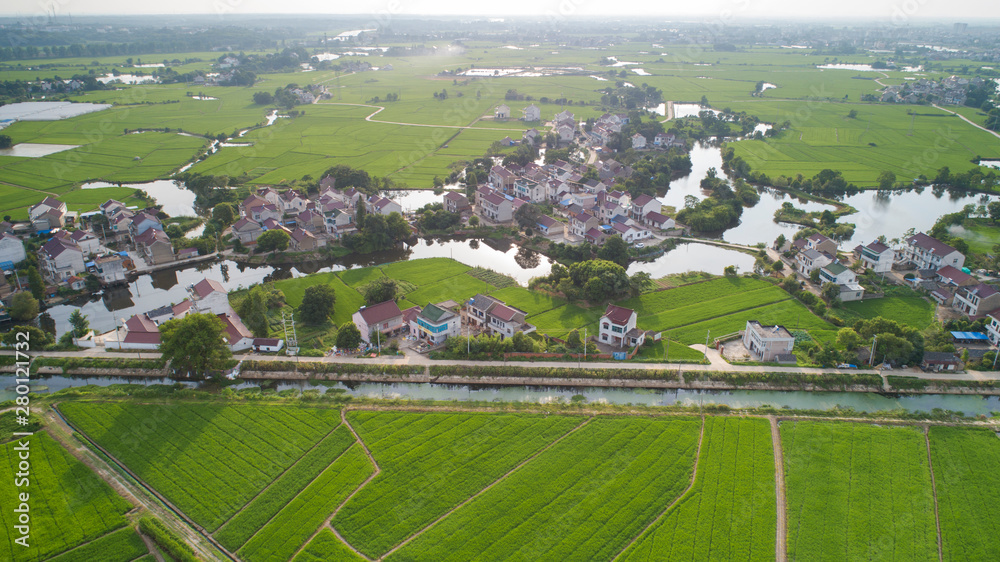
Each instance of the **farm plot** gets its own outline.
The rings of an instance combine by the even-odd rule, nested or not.
[[[320,273],[298,278],[275,281],[275,287],[283,291],[288,305],[297,308],[301,303],[306,287],[321,284],[328,284],[334,289],[336,300],[334,312],[331,316],[333,322],[338,326],[351,320],[352,315],[364,304],[364,298],[358,291],[347,285],[334,273]]]
[[[293,562],[362,562],[366,559],[359,556],[337,538],[331,530],[323,528],[293,560]]]
[[[69,402],[60,408],[68,419],[194,520],[211,531],[215,530],[294,463],[340,423],[339,411],[304,408],[202,404],[153,405]]]
[[[536,315],[559,307],[567,303],[563,299],[536,292],[531,291],[522,287],[509,287],[495,291],[490,295],[505,302],[506,304],[514,307],[526,312],[528,316]]]
[[[775,287],[770,287],[746,292],[739,292],[723,298],[698,302],[646,316],[639,316],[638,321],[643,329],[666,330],[715,318],[722,317],[755,308],[787,300],[791,298],[787,293]]]
[[[461,304],[478,293],[487,293],[495,289],[492,285],[468,275],[460,274],[446,278],[441,281],[425,285],[406,295],[406,299],[421,306],[425,306],[429,303],[435,303],[452,300]]]
[[[262,529],[238,551],[239,557],[249,562],[291,559],[297,550],[308,541],[346,498],[375,471],[359,443],[350,447],[346,452],[284,508]]]
[[[574,561],[607,560],[619,551],[689,485],[700,426],[698,419],[596,418],[487,491],[385,559],[393,562],[424,560],[438,562],[476,560]]]
[[[472,268],[449,258],[428,258],[417,260],[405,261],[392,263],[382,267],[384,274],[389,277],[412,283],[418,287],[443,280],[450,277],[464,273]]]
[[[592,334],[597,334],[597,324],[604,309],[586,309],[573,304],[568,304],[532,317],[530,323],[536,326],[538,333],[564,339],[574,329],[582,330],[586,327],[590,328]]]
[[[785,422],[780,426],[785,462],[788,515],[788,558],[792,560],[927,560],[937,559],[937,542],[932,489],[924,435],[918,427],[881,427],[865,424],[826,422]]]
[[[869,319],[879,316],[922,330],[931,324],[934,313],[934,305],[928,300],[920,296],[906,297],[888,297],[844,303],[845,315],[845,320],[852,321],[857,318]]]
[[[773,560],[775,552],[776,520],[776,506],[774,482],[774,458],[769,423],[763,419],[707,418],[695,483],[691,490],[627,550],[620,559],[626,562],[642,561],[715,560]]]
[[[108,534],[67,552],[50,559],[46,562],[128,562],[148,554],[149,551],[141,537],[132,528],[125,528]]]
[[[346,285],[356,288],[360,286],[365,285],[379,278],[384,277],[384,274],[380,268],[376,267],[361,268],[346,270],[339,272],[338,275]]]
[[[766,325],[781,324],[792,330],[831,330],[833,326],[815,315],[801,303],[795,300],[786,300],[780,302],[742,311],[681,327],[671,331],[670,337],[687,345],[704,343],[707,329],[714,337],[743,330],[748,320],[756,320]]]
[[[0,501],[5,515],[0,523],[5,535],[5,540],[0,541],[0,560],[39,561],[68,550],[125,526],[127,522],[124,516],[132,507],[127,501],[115,494],[109,486],[87,467],[75,459],[44,431],[28,437],[31,468],[29,488],[14,486],[14,475],[18,472],[19,452],[15,450],[17,442],[6,443],[0,459],[0,470],[11,477],[0,489]],[[31,509],[31,535],[27,549],[13,542],[21,534],[13,528],[17,523],[12,510],[19,506],[18,493],[30,493]],[[124,561],[132,558],[117,558]]]
[[[260,529],[324,470],[355,442],[354,436],[347,427],[341,426],[329,435],[241,510],[238,514],[221,527],[215,537],[230,551],[236,551],[255,533]]]
[[[347,542],[369,557],[378,557],[500,477],[527,458],[569,431],[582,421],[580,417],[478,414],[425,414],[351,411],[347,417],[368,446],[383,472],[346,504],[333,523]]]
[[[939,509],[944,560],[990,561],[1000,559],[1000,543],[996,540],[1000,533],[1000,477],[996,469],[1000,464],[1000,441],[991,430],[941,427],[933,427],[929,433]]]
[[[696,283],[666,290],[648,293],[617,303],[621,306],[635,310],[639,317],[654,315],[666,310],[684,307],[692,304],[730,297],[740,293],[775,287],[769,283],[762,280],[749,278],[727,278],[723,277],[700,283]]]

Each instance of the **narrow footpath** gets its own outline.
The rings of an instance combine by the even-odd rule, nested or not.
[[[774,456],[777,516],[776,535],[776,562],[787,562],[787,508],[785,490],[783,454],[781,442],[780,430],[777,419],[773,416],[767,416],[770,424]]]

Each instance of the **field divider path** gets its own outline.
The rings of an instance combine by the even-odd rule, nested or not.
[[[446,125],[424,124],[376,120],[371,118],[387,108],[381,106],[366,104],[361,104],[337,102],[323,102],[316,105],[331,106],[348,106],[377,108],[376,111],[365,117],[365,121],[376,123],[421,127],[454,129],[465,130],[469,129],[511,132],[516,132],[516,129],[503,128],[475,127],[471,125]],[[473,121],[473,123],[479,121],[479,117]]]
[[[241,508],[219,525],[213,535],[217,533],[234,518],[241,513],[262,494],[277,483],[283,476],[300,462],[307,455],[316,448],[343,424],[338,424],[320,439],[311,447],[302,454],[298,459],[279,474],[266,486],[251,498]]]
[[[934,509],[937,537],[937,542],[939,561],[943,561],[943,541],[942,539],[938,500],[936,490],[936,481],[933,468],[931,451],[929,439],[929,425],[924,425],[924,430],[928,459],[928,466],[931,478],[932,488],[932,492],[934,503]]]
[[[593,416],[589,416],[572,429],[520,463],[478,492],[445,513],[394,547],[377,559],[380,562],[418,537],[458,510],[471,502],[505,480],[521,468],[540,456],[560,442],[584,427],[593,419]]]
[[[787,558],[787,508],[785,488],[783,454],[780,431],[777,419],[773,416],[768,416],[770,426],[774,456],[777,518],[776,519],[776,562],[786,562]]]
[[[936,104],[930,104],[936,108],[959,117],[959,118],[967,123],[992,135],[1000,139],[1000,133],[988,129],[974,122],[967,118],[963,115],[958,113],[941,107]]]
[[[367,446],[356,432],[353,427],[346,418],[346,409],[340,409],[342,424],[346,426],[354,436],[357,444],[361,446],[364,452],[376,470],[373,473],[353,490],[324,522],[296,552],[292,557],[293,560],[324,528],[330,529],[339,540],[361,558],[370,562],[370,558],[359,551],[352,545],[345,540],[331,523],[333,519],[346,504],[362,489],[376,477],[380,474],[381,468],[375,460]]]
[[[688,486],[669,504],[647,525],[626,544],[610,561],[613,562],[618,559],[650,529],[655,525],[680,501],[692,490],[695,483],[703,440],[706,421],[706,417],[703,413],[701,416],[701,424],[692,473]]]

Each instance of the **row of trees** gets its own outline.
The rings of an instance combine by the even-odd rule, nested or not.
[[[593,259],[572,264],[568,268],[557,263],[553,265],[550,275],[531,279],[530,288],[535,289],[545,288],[553,292],[561,293],[570,301],[586,300],[591,303],[597,303],[622,298],[628,295],[638,295],[648,289],[652,283],[649,273],[639,272],[630,277],[622,265],[603,259]]]

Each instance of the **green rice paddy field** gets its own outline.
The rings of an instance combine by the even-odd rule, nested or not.
[[[997,555],[996,463],[1000,444],[991,430],[970,428],[872,425],[859,422],[778,421],[784,465],[776,465],[769,419],[754,417],[636,416],[382,410],[349,410],[295,405],[147,404],[70,400],[59,407],[68,420],[170,500],[243,560],[530,560],[534,561],[595,560],[774,560],[777,541],[785,541],[789,560],[936,560],[939,544],[945,560],[994,560]],[[136,418],[155,420],[143,425],[145,447],[138,447],[116,434],[137,427]],[[299,436],[276,457],[268,446],[270,435],[289,435],[291,429]],[[786,497],[787,537],[777,536],[777,500]],[[776,489],[775,470],[784,472],[784,490]],[[214,421],[210,424],[190,424],[192,415]],[[81,517],[74,503],[66,517]]]
[[[875,77],[889,84],[903,83],[910,73],[892,71],[883,73],[817,69],[827,58],[804,50],[752,48],[726,54],[699,46],[672,45],[667,51],[635,41],[598,50],[546,44],[507,50],[502,44],[476,41],[462,50],[439,44],[450,56],[380,57],[373,63],[393,70],[339,75],[331,71],[264,74],[252,88],[217,87],[182,84],[146,84],[75,94],[74,101],[115,103],[114,108],[62,121],[18,122],[4,130],[17,142],[75,144],[78,148],[40,158],[0,158],[0,213],[23,219],[24,209],[45,194],[64,195],[85,181],[140,182],[170,176],[207,144],[204,138],[157,132],[125,137],[124,130],[171,128],[197,134],[227,134],[261,123],[269,107],[254,105],[252,95],[291,83],[327,85],[332,97],[298,109],[306,114],[248,133],[243,139],[253,146],[223,148],[195,166],[194,172],[237,175],[247,173],[257,184],[274,184],[319,174],[333,164],[348,164],[412,187],[430,187],[435,176],[447,176],[451,163],[481,156],[492,143],[508,135],[516,138],[527,125],[517,119],[494,121],[493,109],[512,88],[537,100],[545,121],[564,108],[559,104],[538,102],[540,98],[573,100],[573,111],[580,117],[601,115],[600,90],[609,84],[592,78],[608,73],[598,62],[607,55],[638,63],[647,76],[626,69],[628,82],[658,87],[674,102],[696,102],[705,96],[714,107],[745,111],[768,123],[792,122],[792,129],[776,139],[735,142],[736,151],[755,168],[774,176],[800,173],[810,176],[824,168],[840,169],[848,180],[869,187],[882,170],[892,170],[902,180],[948,165],[953,172],[972,168],[971,157],[1000,158],[1000,145],[995,138],[934,107],[858,103],[862,95],[876,92]],[[0,64],[0,80],[27,80],[92,71],[100,75],[125,62],[123,57],[48,60],[49,67],[28,69],[16,60]],[[439,76],[440,72],[474,65],[478,67],[528,65],[580,67],[583,71],[572,75],[467,79]],[[155,55],[158,60],[199,58],[203,60],[175,67],[178,72],[207,69],[217,53]],[[954,66],[923,73],[932,79],[957,73],[964,61],[954,61]],[[759,97],[750,96],[759,80],[777,85]],[[514,117],[527,102],[511,102]],[[866,55],[838,62],[871,62]],[[398,102],[373,102],[396,93]],[[448,99],[434,99],[441,90],[448,90]],[[856,119],[845,117],[851,109],[859,111]],[[963,110],[974,122],[982,117]],[[196,93],[217,99],[196,100]]]

